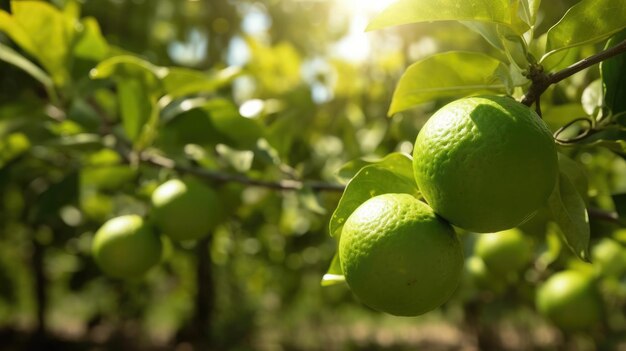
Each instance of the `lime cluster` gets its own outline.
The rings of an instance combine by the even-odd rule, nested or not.
[[[408,194],[383,194],[367,200],[349,216],[342,230],[339,246],[339,258],[346,281],[356,296],[371,308],[396,315],[418,315],[436,308],[449,299],[458,285],[463,265],[463,252],[452,225],[468,231],[480,233],[505,232],[486,236],[477,242],[478,261],[473,265],[488,270],[490,274],[503,276],[519,270],[530,261],[531,252],[521,232],[509,229],[516,227],[534,214],[546,201],[555,186],[558,174],[557,153],[551,133],[534,111],[510,98],[495,96],[479,96],[458,100],[443,107],[428,120],[416,139],[413,158],[413,169],[416,182],[427,204]]]
[[[197,240],[209,234],[211,229],[217,225],[221,217],[221,213],[217,194],[212,189],[201,183],[191,180],[172,179],[162,184],[156,188],[151,197],[152,211],[148,221],[137,215],[125,215],[108,220],[96,233],[92,242],[92,253],[97,264],[104,273],[113,277],[129,279],[141,276],[160,262],[163,252],[163,240],[159,233],[174,241]]]

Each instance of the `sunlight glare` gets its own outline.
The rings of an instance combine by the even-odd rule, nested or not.
[[[353,12],[360,12],[361,14],[372,15],[376,13],[381,11],[396,0],[334,0],[344,8]]]
[[[342,11],[348,13],[350,18],[350,26],[347,35],[340,40],[333,48],[334,54],[340,58],[355,62],[361,62],[367,59],[372,52],[371,44],[371,33],[366,33],[365,30],[370,19],[396,0],[335,0],[335,2]]]

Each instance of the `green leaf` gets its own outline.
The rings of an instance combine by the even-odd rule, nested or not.
[[[4,11],[0,10],[0,31],[3,32],[20,47],[29,54],[36,58],[37,50],[35,45],[31,39],[26,31],[20,26],[10,14]]]
[[[175,99],[181,97],[192,94],[212,92],[228,84],[241,73],[241,69],[236,67],[231,67],[209,74],[200,71],[184,68],[172,67],[164,77],[163,84],[165,92],[171,99]]]
[[[585,202],[567,176],[561,172],[558,179],[557,185],[554,190],[548,201],[553,217],[562,232],[564,240],[568,247],[582,260],[589,262],[589,249],[590,231],[588,215],[585,206]]]
[[[139,79],[124,79],[117,82],[117,88],[120,110],[125,133],[133,141],[138,141],[140,138],[145,126],[152,120],[155,114],[158,116],[156,104],[156,100],[150,93],[150,88],[144,82]]]
[[[546,55],[544,57],[548,56],[557,51],[576,46],[595,43],[604,39],[626,27],[626,3],[622,0],[582,0],[568,10],[564,16],[548,31]]]
[[[626,54],[623,53],[600,63],[600,69],[604,90],[605,104],[610,110],[613,116],[626,111],[626,99],[623,98],[626,96]],[[626,40],[626,29],[609,39],[605,48],[610,48],[623,41]]]
[[[600,131],[595,133],[584,139],[583,145],[590,146],[599,146],[607,148],[617,153],[622,155],[626,154],[626,130],[625,130],[618,126],[612,126],[604,128]]]
[[[156,86],[156,81],[164,78],[169,72],[167,68],[154,65],[147,61],[135,56],[127,55],[119,55],[107,59],[99,63],[95,68],[91,70],[90,75],[91,79],[102,79],[106,78],[119,79],[133,78],[139,75],[144,75],[151,78]]]
[[[345,278],[342,271],[340,264],[340,259],[338,253],[336,253],[333,258],[331,262],[330,266],[327,271],[322,278],[321,283],[322,286],[330,286],[345,283]]]
[[[581,97],[581,103],[586,114],[590,116],[597,116],[601,112],[604,105],[604,99],[603,92],[602,83],[601,79],[596,79],[587,86],[584,90]]]
[[[415,196],[419,196],[419,191],[414,179],[411,158],[404,154],[398,153],[393,153],[384,158],[380,162],[363,167],[347,185],[338,205],[333,214],[329,226],[331,236],[338,238],[344,223],[354,210],[364,202],[369,199],[375,196],[387,193],[407,193]]]
[[[537,14],[540,6],[541,0],[519,0],[518,16],[530,27],[534,27],[536,20]]]
[[[73,49],[74,56],[84,59],[99,61],[105,58],[109,52],[109,46],[106,40],[102,35],[98,22],[93,18],[89,17],[82,20],[81,27],[77,41]]]
[[[386,163],[387,158],[393,159],[399,156],[396,152],[388,155],[382,159],[378,158],[377,159],[365,158],[359,158],[348,162],[343,165],[337,172],[338,177],[339,179],[348,181],[354,177],[360,170],[366,166],[371,165],[375,165],[381,163]]]
[[[44,86],[48,95],[53,101],[57,99],[56,93],[54,89],[54,84],[51,78],[42,70],[36,65],[9,47],[0,43],[0,59],[19,68],[34,78]]]
[[[419,104],[443,97],[460,96],[488,91],[504,91],[505,85],[496,77],[504,71],[508,72],[507,68],[499,61],[485,54],[469,52],[448,52],[431,56],[415,63],[406,70],[400,79],[394,93],[389,111],[389,115],[393,114]]]
[[[157,104],[157,99],[162,93],[161,80],[168,72],[167,68],[159,67],[137,57],[125,55],[113,57],[103,61],[90,71],[90,76],[95,79],[110,78],[116,82],[120,112],[125,133],[134,144],[136,149],[142,149],[149,145],[155,139],[159,120],[159,110]]]
[[[520,70],[526,69],[530,63],[528,59],[528,49],[525,41],[522,36],[518,35],[508,27],[500,25],[498,25],[497,28],[498,35],[500,36],[502,43],[504,47],[504,51],[510,62],[514,64]]]
[[[525,69],[529,66],[528,53],[528,49],[525,41],[521,35],[517,34],[509,27],[500,24],[483,22],[461,21],[462,24],[484,37],[491,45],[504,53],[511,63],[515,64],[519,70]]]
[[[67,17],[59,10],[49,3],[41,1],[11,1],[13,19],[20,30],[12,29],[11,37],[15,40],[14,34],[20,38],[16,41],[19,45],[26,44],[23,48],[37,59],[51,76],[56,85],[63,86],[69,81],[68,58],[68,52],[74,36],[74,24],[71,18]],[[30,43],[26,43],[23,37],[24,33],[29,39]]]
[[[498,26],[499,25],[487,22],[463,21],[460,21],[460,23],[477,33],[481,35],[491,45],[500,51],[504,52],[504,46],[502,42],[501,38],[498,32]]]
[[[4,136],[0,140],[0,169],[5,166],[8,162],[21,155],[30,149],[31,144],[28,138],[22,133],[11,133],[10,135]]]
[[[507,25],[512,25],[512,15],[510,5],[508,0],[470,0],[460,1],[438,0],[398,0],[384,10],[369,23],[367,30],[374,30],[397,25],[422,22],[443,21],[455,20],[458,21],[474,21],[499,23]]]
[[[577,162],[561,153],[558,153],[558,159],[560,172],[566,176],[570,181],[576,190],[586,202],[588,198],[588,178],[583,168]]]
[[[212,124],[218,131],[232,140],[238,147],[245,148],[251,148],[255,146],[258,140],[264,136],[263,130],[260,124],[255,120],[245,118],[240,115],[235,105],[230,100],[220,98],[218,99],[213,99],[204,104],[202,109],[209,114]]]

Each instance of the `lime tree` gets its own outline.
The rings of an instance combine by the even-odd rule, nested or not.
[[[467,230],[481,233],[501,231],[517,226],[534,213],[548,198],[555,186],[558,170],[556,149],[551,133],[534,111],[510,98],[495,96],[479,96],[457,100],[443,107],[432,116],[420,131],[415,143],[413,164],[416,181],[425,198],[434,211],[455,225]]]
[[[459,282],[463,264],[463,255],[460,243],[451,226],[435,214],[429,206],[408,194],[385,194],[371,198],[359,206],[348,218],[342,231],[339,246],[341,266],[347,282],[354,294],[365,304],[377,310],[395,315],[408,316],[420,315],[436,308],[449,299]]]

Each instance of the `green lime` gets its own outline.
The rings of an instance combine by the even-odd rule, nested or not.
[[[108,275],[120,278],[133,278],[143,275],[160,261],[162,253],[162,245],[161,240],[143,220],[139,215],[125,215],[108,220],[96,233],[92,243],[92,252],[98,266]]]
[[[501,231],[515,227],[531,216],[538,208],[544,204],[555,186],[558,172],[556,147],[550,132],[541,119],[529,108],[507,97],[491,96],[478,96],[458,100],[443,107],[432,116],[420,131],[415,143],[413,165],[417,183],[425,199],[436,212],[453,224],[469,231],[485,233]]]
[[[481,234],[476,241],[474,250],[475,254],[483,260],[488,270],[493,274],[504,277],[511,273],[519,272],[523,268],[530,262],[532,254],[531,245],[528,239],[521,230],[515,228],[497,233],[485,234]]]
[[[449,299],[458,285],[462,273],[463,255],[460,243],[452,227],[446,222],[435,214],[429,206],[408,194],[384,194],[372,198],[363,203],[349,216],[342,230],[339,246],[341,266],[347,282],[354,294],[365,304],[377,310],[395,315],[408,316],[420,315],[436,308]]]
[[[615,277],[617,278],[626,272],[626,249],[618,242],[612,239],[606,238],[602,238],[592,249],[592,261],[594,266],[601,275]]]
[[[537,293],[536,300],[537,308],[543,315],[547,317],[560,328],[567,331],[581,331],[592,327],[601,321],[603,314],[603,308],[602,301],[592,278],[587,275],[577,271],[570,270],[557,273],[550,277],[539,289]]]
[[[213,190],[201,183],[189,180],[185,181],[174,179],[166,182],[158,187],[152,194],[152,210],[151,217],[161,231],[175,241],[199,239],[209,234],[211,230],[216,226],[221,218],[221,210],[219,198]]]

